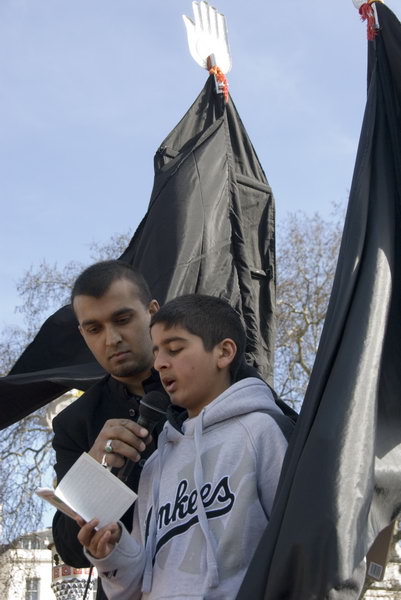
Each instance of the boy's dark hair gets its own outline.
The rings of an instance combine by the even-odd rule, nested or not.
[[[136,286],[138,298],[144,306],[148,306],[152,299],[151,293],[147,284],[141,273],[133,269],[129,264],[119,260],[109,260],[96,263],[85,269],[77,278],[73,286],[71,294],[71,304],[77,295],[85,295],[100,298],[105,294],[113,282],[120,279],[126,279],[132,282]]]
[[[167,329],[176,326],[181,326],[192,334],[201,338],[206,351],[210,351],[221,341],[226,338],[232,339],[237,347],[237,352],[230,366],[230,374],[234,377],[244,357],[246,341],[246,335],[239,316],[225,299],[206,295],[190,294],[178,297],[168,302],[156,313],[151,317],[150,328],[157,323],[165,325]]]

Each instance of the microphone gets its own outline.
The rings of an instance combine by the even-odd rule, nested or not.
[[[167,407],[170,405],[170,399],[168,395],[160,391],[151,391],[142,398],[139,404],[139,416],[137,422],[140,426],[146,428],[151,434],[154,429],[166,416]]]
[[[170,403],[170,399],[168,395],[160,391],[151,391],[144,396],[140,402],[139,407],[139,416],[137,422],[139,426],[146,428],[149,432],[151,434],[155,428],[161,421],[165,420],[167,408]],[[126,483],[136,463],[130,459],[126,459],[126,461],[119,471],[117,476],[124,482]]]

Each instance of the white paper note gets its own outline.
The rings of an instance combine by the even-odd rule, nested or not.
[[[100,521],[98,528],[112,522],[118,521],[138,496],[119,479],[86,453],[83,453],[67,473],[54,491],[46,488],[37,489],[37,494],[48,501],[62,511],[59,499],[63,501],[86,521],[96,518]]]

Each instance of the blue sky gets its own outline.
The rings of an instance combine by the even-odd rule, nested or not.
[[[62,265],[71,260],[87,261],[91,241],[105,241],[114,233],[135,228],[146,211],[153,180],[153,154],[199,93],[208,75],[190,58],[181,14],[193,15],[190,0],[1,0],[0,5],[0,191],[2,213],[0,242],[1,272],[0,327],[18,322],[16,282],[26,270],[39,265],[42,259]],[[349,191],[366,96],[366,30],[351,0],[335,2],[290,0],[286,2],[218,0],[217,7],[226,15],[233,61],[229,78],[231,94],[275,193],[279,224],[287,212],[299,209],[329,215],[333,202],[345,202]],[[386,4],[401,16],[399,1],[391,0]]]

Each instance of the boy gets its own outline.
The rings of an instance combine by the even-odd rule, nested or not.
[[[208,296],[188,295],[171,300],[152,317],[150,326],[156,368],[173,405],[169,410],[168,421],[159,438],[157,451],[148,460],[142,473],[135,510],[132,536],[118,524],[112,524],[95,532],[96,520],[82,526],[79,538],[103,579],[103,584],[108,597],[123,600],[144,598],[153,599],[234,599],[261,535],[268,522],[292,423],[280,412],[268,388],[260,379],[248,378],[231,385],[245,350],[245,334],[238,315],[224,300]]]

